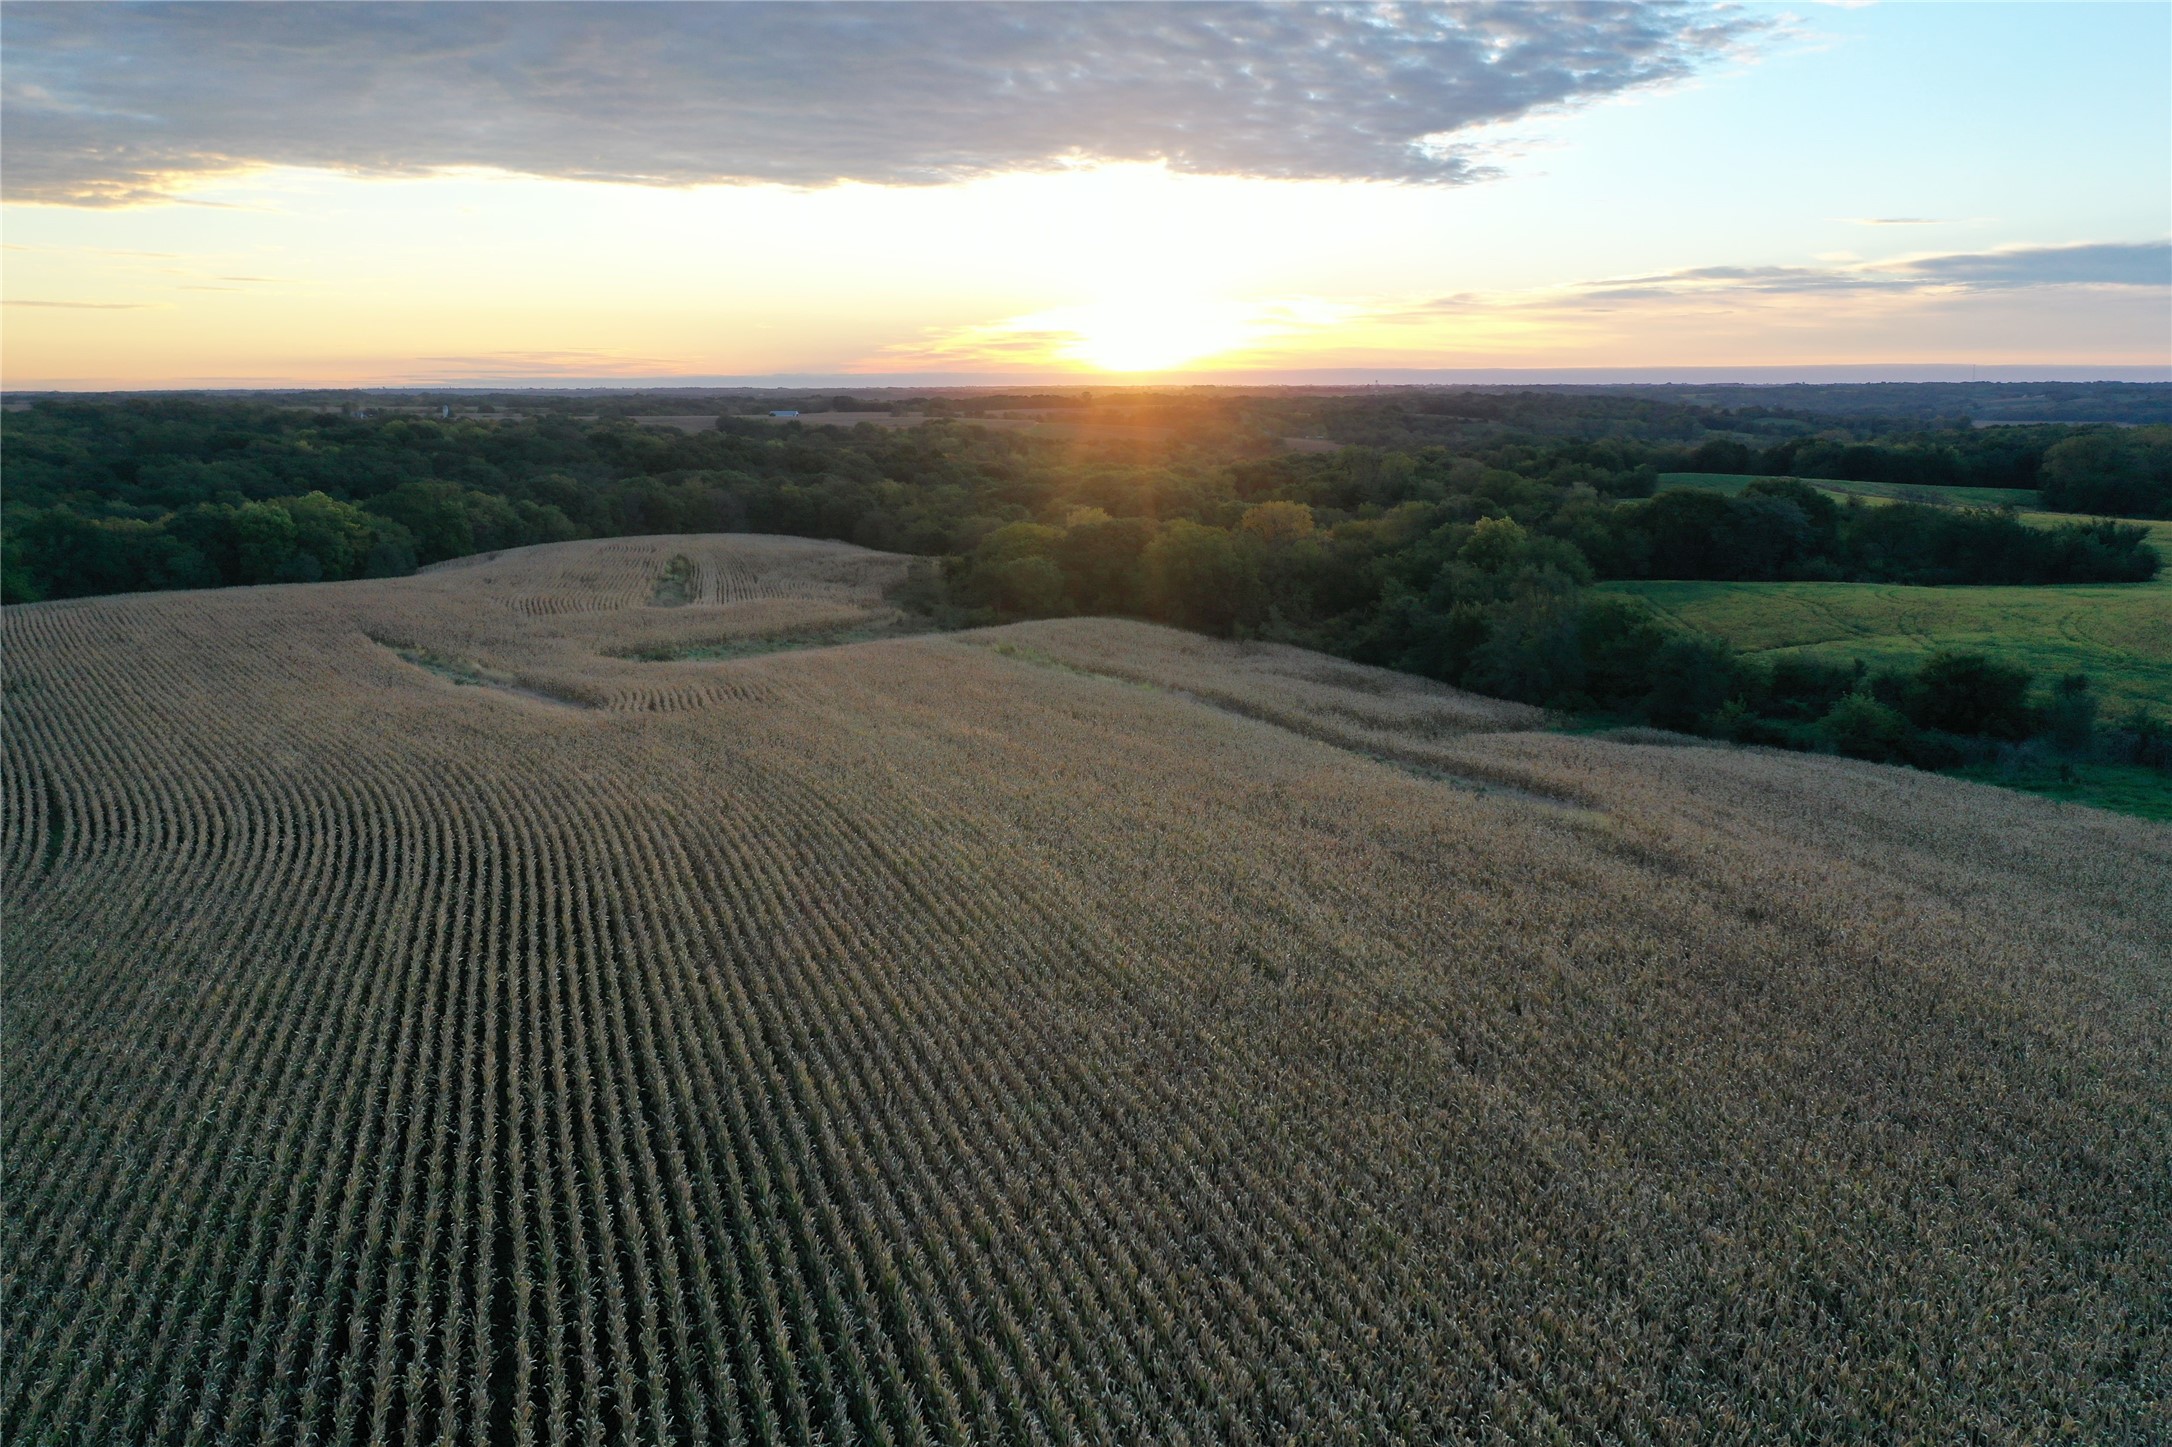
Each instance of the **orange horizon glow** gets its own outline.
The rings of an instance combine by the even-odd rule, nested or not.
[[[1779,293],[1701,279],[1625,291],[1605,276],[1672,272],[1630,248],[1580,277],[1565,241],[1511,248],[1478,239],[1502,228],[1498,195],[1366,185],[1191,177],[1136,164],[1002,177],[942,188],[650,188],[481,173],[384,179],[290,170],[214,179],[177,204],[106,209],[8,206],[0,385],[10,390],[247,386],[442,386],[720,378],[984,375],[1056,381],[1171,379],[1334,370],[1976,365],[2165,366],[2162,320],[2126,286],[1983,290],[1923,285]],[[1820,276],[1893,275],[1897,260],[1820,262]],[[1442,248],[1456,256],[1457,288],[1440,286]]]

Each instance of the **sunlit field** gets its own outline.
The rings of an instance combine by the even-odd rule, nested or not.
[[[1092,618],[759,652],[881,629],[904,559],[839,544],[689,535],[518,548],[390,580],[95,598],[8,608],[5,1204],[11,1256],[0,1416],[9,1441],[1322,1442],[2147,1440],[2161,1394],[2172,1088],[2161,1065],[2172,935],[2172,836],[2161,826],[1906,770],[1645,734],[1570,738],[1532,709],[1311,653]]]

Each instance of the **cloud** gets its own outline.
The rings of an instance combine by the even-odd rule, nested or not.
[[[1678,270],[1654,275],[1585,284],[1574,289],[1579,295],[1593,300],[1620,300],[1651,296],[1675,296],[1721,292],[1795,292],[1857,290],[1891,283],[1848,270],[1785,266],[1712,266]]]
[[[30,299],[9,299],[0,302],[0,306],[14,307],[80,310],[120,310],[149,309],[152,303],[125,303]]]
[[[2098,285],[2144,287],[2172,287],[2172,240],[2135,243],[2096,243],[2064,246],[2008,248],[1989,252],[1926,257],[1894,264],[1896,272],[1931,283],[1986,288],[2026,287],[2056,285]]]
[[[1943,218],[1915,217],[1873,217],[1849,218],[1854,224],[1870,226],[1902,226],[1951,224]]]
[[[642,183],[929,184],[1093,161],[1160,161],[1179,171],[1260,177],[1456,184],[1490,173],[1455,141],[1460,132],[1683,79],[1777,31],[1779,21],[1703,4],[1086,4],[1038,3],[97,5],[10,3],[0,13],[5,53],[5,194],[9,199],[86,206],[172,200],[192,179],[272,164],[401,176],[469,166],[551,177]]]
[[[1348,327],[1389,355],[1430,356],[1427,366],[1524,355],[1548,366],[1563,355],[1652,360],[1664,350],[1677,359],[1711,362],[1829,361],[1878,354],[1890,359],[2143,360],[2162,357],[2165,304],[2172,296],[2172,240],[2013,247],[1840,265],[1691,267],[1656,274],[1597,279],[1518,291],[1458,293],[1416,302],[1381,299]]]
[[[1571,289],[1579,298],[1595,301],[1625,301],[1658,297],[1722,296],[1729,294],[1791,295],[1946,290],[2008,290],[2057,286],[2132,287],[2157,288],[2172,286],[2172,239],[2163,241],[2010,247],[1985,252],[1919,256],[1843,267],[1713,266],[1590,283]]]
[[[410,360],[415,378],[449,384],[515,378],[546,380],[567,377],[652,377],[686,373],[689,365],[687,358],[649,357],[618,350],[561,349],[500,351],[461,355],[423,355]]]
[[[57,254],[71,256],[97,256],[130,259],[173,259],[182,256],[179,252],[121,249],[103,247],[6,242],[0,244],[0,251],[11,252]]]

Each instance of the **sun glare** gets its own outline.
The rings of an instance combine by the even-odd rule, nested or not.
[[[883,349],[883,364],[944,368],[1032,367],[1142,377],[1191,369],[1200,365],[1258,365],[1286,356],[1289,344],[1303,345],[1337,333],[1362,314],[1357,307],[1304,296],[1239,300],[1175,288],[1160,280],[1147,288],[1112,284],[1096,299],[961,327],[934,330],[917,341]]]
[[[1130,373],[1163,371],[1233,350],[1255,339],[1258,329],[1243,309],[1229,304],[1168,297],[1140,296],[1091,304],[1047,315],[1044,320],[1049,330],[1071,338],[1058,346],[1059,356],[1108,372]]]

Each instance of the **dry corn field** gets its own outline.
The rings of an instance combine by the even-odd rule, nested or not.
[[[1826,758],[1543,732],[1532,711],[1286,648],[1217,643],[1138,624],[1078,620],[687,663],[631,655],[878,618],[904,560],[838,545],[723,536],[568,544],[452,564],[410,579],[32,604],[5,612],[5,1287],[0,1438],[27,1443],[2142,1443],[2172,1434],[2172,829],[1938,778]]]

